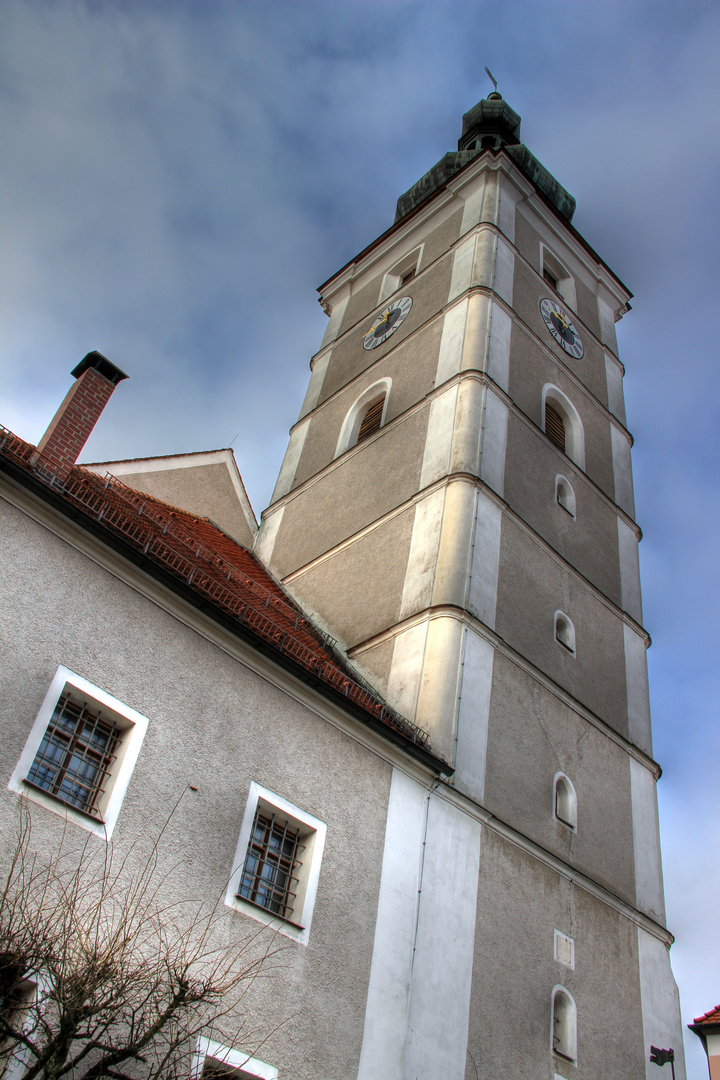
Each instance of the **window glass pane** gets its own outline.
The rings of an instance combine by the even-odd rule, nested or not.
[[[101,719],[100,712],[78,704],[63,695],[58,702],[27,777],[28,782],[48,792],[68,804],[99,816],[95,805],[102,791],[102,784],[108,776],[120,734],[113,724]]]

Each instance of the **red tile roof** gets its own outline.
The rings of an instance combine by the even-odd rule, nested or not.
[[[200,518],[131,488],[110,476],[103,477],[77,466],[63,470],[39,455],[34,447],[0,426],[0,455],[26,471],[71,505],[78,507],[86,514],[195,591],[322,682],[339,692],[384,726],[395,731],[419,747],[426,747],[428,734],[393,711],[342,657],[329,639],[305,615],[254,555],[220,530],[208,519]]]
[[[694,1019],[694,1024],[702,1026],[708,1025],[720,1025],[720,1004],[714,1008],[701,1016]]]

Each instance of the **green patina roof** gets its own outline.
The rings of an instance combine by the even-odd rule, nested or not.
[[[510,156],[525,175],[567,221],[571,221],[577,202],[520,141],[521,117],[496,93],[482,100],[463,116],[463,128],[457,151],[448,153],[405,193],[398,199],[395,223],[399,221],[447,183],[450,179],[476,157],[487,151],[496,153],[503,150]]]

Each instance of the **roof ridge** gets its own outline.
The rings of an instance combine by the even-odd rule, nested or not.
[[[83,462],[77,467],[82,467],[89,468],[93,466],[98,466],[106,464],[124,464],[134,462],[138,462],[158,460],[167,460],[180,457],[197,456],[222,452],[228,450],[232,452],[232,447],[220,447],[209,450],[191,451],[184,451],[173,454],[158,454],[139,457],[120,459],[111,459],[107,461],[89,462]]]

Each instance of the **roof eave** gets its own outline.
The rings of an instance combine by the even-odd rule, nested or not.
[[[322,696],[388,741],[399,747],[438,776],[451,776],[454,769],[429,751],[394,729],[387,726],[300,664],[214,604],[210,598],[174,576],[170,572],[78,507],[73,505],[59,492],[54,490],[0,453],[0,471],[121,556],[197,610],[201,612],[238,638],[312,688]]]

